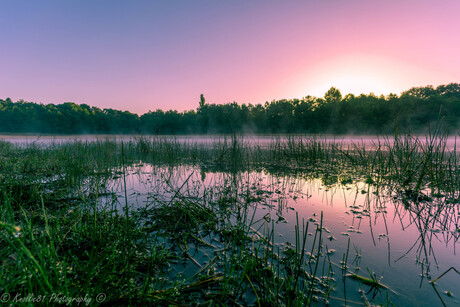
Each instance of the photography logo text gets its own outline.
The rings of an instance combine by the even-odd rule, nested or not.
[[[79,305],[89,306],[94,299],[87,294],[83,296],[78,296],[72,297],[57,293],[54,293],[45,295],[41,295],[33,293],[29,293],[25,295],[19,293],[13,294],[5,293],[0,296],[0,303],[33,303],[51,303],[69,306],[74,305],[81,306]],[[96,296],[95,300],[97,303],[101,303],[105,301],[106,297],[105,293],[100,293]]]

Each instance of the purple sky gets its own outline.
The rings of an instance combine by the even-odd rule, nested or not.
[[[238,102],[255,104],[282,98],[300,98],[307,95],[322,96],[329,87],[336,86],[345,94],[351,92],[356,94],[373,92],[377,94],[399,93],[413,86],[436,85],[460,81],[460,1],[387,0],[383,1],[305,1],[234,0],[230,1],[201,0],[185,1],[130,1],[104,0],[82,1],[37,1],[5,0],[0,2],[0,36],[2,44],[0,51],[0,98],[47,103],[77,102],[99,107],[127,110],[141,114],[149,110],[164,109],[188,110],[197,108],[201,92],[212,103]]]

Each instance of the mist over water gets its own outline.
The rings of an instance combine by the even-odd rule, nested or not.
[[[135,141],[141,139],[149,141],[157,140],[172,141],[184,144],[211,145],[217,142],[229,141],[233,135],[177,135],[172,136],[164,135],[146,135],[142,134],[136,135],[112,135],[108,134],[66,135],[20,135],[0,134],[0,141],[9,142],[18,146],[23,147],[31,145],[45,147],[75,142],[102,142],[106,141],[123,142]],[[336,144],[352,149],[356,145],[370,150],[381,144],[393,145],[394,141],[394,136],[345,135],[317,135],[295,134],[253,135],[249,134],[247,135],[237,135],[238,139],[246,146],[258,146],[266,148],[275,142],[297,141],[312,141],[323,142],[327,144]],[[459,150],[458,141],[458,137],[453,135],[445,138],[446,150],[450,151]],[[430,142],[430,136],[420,135],[416,135],[412,138],[423,145]]]

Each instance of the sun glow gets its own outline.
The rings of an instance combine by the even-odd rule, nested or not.
[[[297,97],[302,97],[308,95],[312,95],[318,97],[323,97],[324,93],[332,86],[338,88],[344,96],[349,93],[356,95],[373,93],[377,95],[386,95],[392,93],[399,94],[410,87],[430,84],[429,81],[422,81],[431,79],[426,72],[402,62],[392,59],[384,57],[364,55],[350,55],[338,57],[324,62],[313,63],[298,74],[296,78],[291,84],[290,92]]]
[[[332,85],[340,90],[344,95],[350,93],[357,95],[364,93],[368,93],[372,92],[376,94],[387,94],[391,92],[391,87],[387,85],[387,81],[382,78],[371,73],[367,72],[353,71],[355,72],[342,72],[335,75],[331,75],[329,81],[329,85],[325,84],[322,86],[320,86],[320,91],[324,93],[328,88]]]

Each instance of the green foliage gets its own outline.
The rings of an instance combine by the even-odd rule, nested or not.
[[[347,94],[344,98],[337,88],[331,87],[325,94],[324,98],[308,96],[301,99],[282,99],[255,105],[249,104],[240,105],[235,102],[224,104],[214,104],[206,102],[202,93],[197,110],[180,112],[173,110],[165,111],[158,109],[139,116],[129,112],[110,109],[101,109],[84,104],[80,105],[69,102],[57,105],[51,104],[47,105],[21,101],[13,102],[9,98],[0,101],[0,132],[13,133],[26,133],[31,132],[57,134],[94,133],[138,133],[157,134],[254,133],[329,133],[392,134],[396,127],[400,132],[425,133],[443,116],[446,125],[452,129],[457,129],[460,124],[458,120],[460,116],[460,84],[452,83],[447,85],[418,87],[412,88],[398,96],[394,94],[378,97],[372,93],[358,96]]]
[[[325,99],[327,103],[336,103],[341,101],[342,99],[342,95],[340,91],[336,88],[335,87],[331,87],[325,94],[324,99]]]
[[[297,220],[295,227],[295,243],[280,247],[275,245],[275,221],[282,221],[282,215],[267,215],[256,221],[255,206],[266,203],[272,192],[258,176],[245,178],[237,170],[249,172],[253,169],[280,176],[289,174],[321,179],[327,185],[348,185],[363,180],[382,193],[390,193],[397,206],[399,201],[416,216],[420,225],[429,225],[433,229],[459,229],[454,217],[458,215],[457,203],[460,180],[456,151],[446,150],[446,137],[435,132],[424,141],[407,136],[379,142],[370,150],[363,145],[343,146],[300,137],[278,138],[266,147],[248,146],[238,137],[216,141],[208,147],[181,143],[171,138],[143,137],[124,143],[105,141],[87,143],[77,142],[43,148],[33,145],[22,148],[0,141],[0,203],[3,209],[0,213],[0,256],[2,260],[0,292],[23,295],[29,293],[59,293],[67,297],[89,296],[94,299],[99,293],[106,293],[105,305],[228,305],[295,306],[326,305],[335,284],[333,263],[328,256],[334,252],[324,244],[323,216],[312,233],[309,237],[309,223]],[[197,165],[202,169],[201,178],[214,166],[214,172],[229,172],[223,181],[205,187],[193,179],[193,171],[183,183],[174,176],[155,182],[156,191],[164,191],[173,197],[164,199],[154,193],[150,194],[152,202],[137,210],[117,211],[118,197],[109,182],[117,176],[140,175],[135,167],[140,161],[156,166]],[[342,276],[368,286],[373,290],[394,292],[370,271],[368,277],[347,270],[349,242],[342,266]],[[187,276],[174,273],[184,267],[194,268]],[[435,195],[443,195],[446,201],[438,204],[432,201]],[[125,193],[126,209],[136,197],[129,200]],[[432,281],[432,285],[449,272],[452,268]],[[206,255],[206,263],[200,258],[201,252]],[[126,179],[120,190],[126,191]]]

